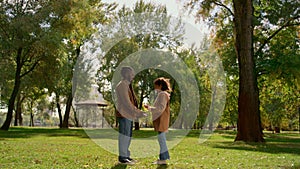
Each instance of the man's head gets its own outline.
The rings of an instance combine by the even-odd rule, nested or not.
[[[121,68],[121,75],[123,78],[124,79],[129,81],[130,83],[132,81],[135,75],[133,68],[132,68],[128,66],[125,66]]]

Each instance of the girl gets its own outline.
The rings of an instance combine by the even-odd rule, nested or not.
[[[152,114],[154,128],[158,133],[158,141],[160,146],[160,150],[159,159],[153,164],[160,164],[158,165],[167,164],[166,160],[170,159],[170,158],[166,142],[166,132],[168,131],[170,116],[170,102],[169,104],[170,98],[170,94],[167,92],[171,92],[170,84],[168,79],[162,77],[155,80],[154,81],[154,89],[156,90],[158,94],[155,100],[153,108],[152,106],[145,105],[145,109],[146,107]]]

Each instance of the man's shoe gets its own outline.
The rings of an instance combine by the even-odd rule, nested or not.
[[[167,165],[167,164],[166,160],[158,160],[154,162],[153,163],[153,164],[162,165]]]
[[[130,165],[134,165],[135,163],[134,162],[129,160],[130,159],[123,159],[125,160],[121,160],[120,159],[119,164]]]
[[[129,157],[128,160],[135,163],[138,161],[136,160],[135,160]]]

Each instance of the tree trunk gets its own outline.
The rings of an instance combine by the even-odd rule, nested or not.
[[[17,105],[17,112],[19,112],[19,118],[18,116],[19,120],[19,125],[22,126],[23,126],[23,122],[22,111],[22,106],[23,102],[25,99],[24,95],[22,98],[20,96],[20,101]]]
[[[23,126],[23,122],[22,111],[21,104],[18,110],[17,108],[18,114],[19,115],[18,118],[19,126]]]
[[[59,126],[61,129],[63,121],[62,118],[62,113],[60,104],[59,100],[60,102],[59,95],[56,93],[55,92],[56,98],[56,105],[58,110],[59,122]]]
[[[143,85],[140,97],[140,100],[138,108],[141,109],[143,105],[144,93],[144,87]],[[134,123],[134,126],[135,130],[140,130],[139,118],[138,120],[138,117]]]
[[[70,89],[72,91],[69,93],[67,97],[66,108],[63,121],[62,126],[61,124],[60,128],[68,128],[69,126],[69,118],[72,105],[73,97],[73,92],[76,92],[72,90],[77,88],[77,80],[74,80],[73,78],[72,82],[73,87],[72,89],[72,85]],[[80,49],[81,45],[80,45],[75,49],[76,59],[78,59],[81,51]],[[74,68],[74,65],[71,67]]]
[[[298,118],[298,123],[299,127],[298,125],[299,134],[300,132],[300,107],[298,107],[298,114],[299,120]]]
[[[174,94],[173,94],[175,90],[176,81],[174,80],[173,79],[171,90],[172,90],[170,94],[170,102],[172,102],[174,98]]]
[[[63,121],[61,128],[68,128],[69,126],[69,117],[72,104],[73,97],[71,92],[68,96],[66,106],[66,108]]]
[[[33,105],[34,103],[33,98],[30,102],[30,104],[28,104],[29,109],[30,113],[30,122],[29,126],[32,127],[34,126],[33,119],[34,116],[33,111]]]
[[[136,130],[140,130],[139,121],[135,121],[134,124],[134,129]]]
[[[238,110],[239,111],[237,128],[238,132],[235,141],[256,142],[264,142],[264,140],[261,125],[259,107],[259,92],[257,83],[257,79],[255,69],[254,57],[253,52],[253,25],[252,21],[253,17],[253,11],[252,0],[233,0],[234,4],[234,10],[235,16],[234,20],[235,26],[235,46],[239,64],[239,87]]]
[[[74,114],[75,127],[80,127],[79,124],[78,118],[77,117],[77,113],[74,108],[73,105],[72,107]],[[103,118],[104,118],[104,117],[103,116]]]
[[[30,117],[30,126],[33,127],[34,127],[34,123],[33,118],[34,116],[31,110]]]
[[[212,101],[209,115],[208,116],[209,125],[208,128],[210,131],[214,131],[212,130],[216,127],[215,125],[217,124],[214,124],[215,119],[214,119],[216,115],[215,105],[216,99],[216,86],[212,87]]]
[[[15,111],[15,117],[14,122],[14,126],[18,126],[18,113],[19,112]]]
[[[15,117],[14,126],[22,126],[22,110],[21,108],[23,99],[21,99],[21,95],[19,94],[18,93],[17,100],[16,109],[15,113]]]
[[[5,122],[4,123],[1,128],[1,130],[5,130],[7,131],[9,129],[13,115],[14,106],[16,98],[18,94],[21,82],[21,69],[22,67],[21,62],[22,48],[19,48],[17,53],[16,62],[16,68],[14,84],[13,90],[9,100],[8,106],[8,110]]]

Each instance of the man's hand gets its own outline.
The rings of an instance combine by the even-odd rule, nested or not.
[[[139,113],[135,116],[138,118],[147,117],[149,115],[145,112],[140,112],[142,113]]]

